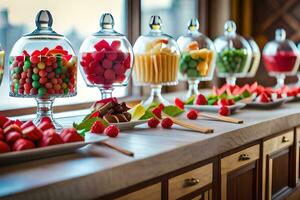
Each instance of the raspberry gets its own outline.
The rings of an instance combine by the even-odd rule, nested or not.
[[[200,94],[196,97],[196,101],[195,104],[198,105],[207,105],[208,104],[207,100],[205,96],[201,94]]]
[[[194,110],[190,110],[187,114],[187,118],[191,120],[196,120],[198,116],[198,112]]]
[[[163,119],[161,123],[161,125],[163,128],[168,129],[172,127],[173,123],[173,122],[170,118],[166,117],[168,118]]]
[[[100,134],[102,134],[104,131],[105,127],[102,122],[98,120],[99,121],[97,121],[92,125],[91,129],[91,133]]]
[[[164,108],[164,106],[161,102],[158,106],[159,109],[163,110]]]
[[[226,98],[223,98],[219,100],[218,103],[219,105],[224,106],[228,106],[229,104]]]
[[[228,104],[229,105],[234,105],[235,103],[234,99],[229,99],[227,100]]]
[[[230,110],[227,106],[223,106],[218,110],[220,111],[218,111],[220,115],[226,116],[230,115]]]
[[[176,98],[175,101],[175,105],[180,108],[183,109],[184,109],[184,102],[182,101],[178,98]]]
[[[111,126],[106,127],[104,131],[105,134],[110,137],[116,137],[119,133],[119,129],[118,127],[114,125],[109,125]]]
[[[158,107],[156,109],[155,107],[152,111],[152,112],[156,117],[161,119],[161,114],[162,110]]]
[[[151,128],[155,128],[159,125],[160,121],[156,118],[154,117],[149,120],[148,121],[148,126]]]

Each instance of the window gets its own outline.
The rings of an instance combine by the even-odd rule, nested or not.
[[[155,0],[141,0],[141,17],[142,15],[141,24],[141,30],[143,35],[149,32],[149,26],[148,26],[151,15],[158,15],[161,17],[163,24],[162,30],[166,33],[177,39],[178,37],[186,32],[187,25],[188,21],[192,18],[197,17],[198,5],[197,0],[160,0],[159,2]]]
[[[13,0],[0,0],[0,42],[6,51],[6,61],[13,45],[21,36],[22,34],[30,32],[35,29],[35,16],[39,10],[46,9],[52,13],[54,24],[53,22],[53,27],[58,33],[63,34],[70,40],[75,50],[78,51],[84,38],[98,30],[99,26],[99,21],[100,15],[106,12],[110,12],[114,16],[115,22],[115,29],[122,33],[126,33],[126,0],[113,0],[113,4],[111,0],[91,0],[81,1],[65,0],[57,2],[53,1],[25,0],[27,1]],[[9,83],[8,75],[9,71],[8,62],[6,62],[4,78],[0,87],[0,110],[10,109],[24,107],[31,107],[36,105],[33,99],[24,99],[9,97]],[[59,98],[55,100],[55,105],[61,105],[66,104],[79,103],[96,100],[100,98],[100,92],[95,88],[88,88],[84,82],[79,71],[78,72],[78,82],[77,87],[78,95],[75,97],[64,99]],[[125,96],[127,90],[124,88],[117,88],[114,93],[115,96]]]

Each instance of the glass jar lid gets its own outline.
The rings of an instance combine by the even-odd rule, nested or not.
[[[159,16],[153,15],[155,16],[151,16],[149,23],[150,31],[145,35],[141,35],[137,40],[134,45],[133,49],[136,54],[149,53],[153,54],[161,52],[171,53],[172,54],[174,53],[179,55],[179,49],[177,44],[174,38],[169,35],[165,33],[161,30],[163,25],[161,18]]]
[[[46,47],[50,49],[54,48],[57,46],[59,46],[66,51],[71,55],[75,55],[75,53],[70,43],[67,38],[66,39],[63,35],[59,34],[52,29],[53,19],[51,13],[47,10],[42,10],[37,13],[35,21],[36,27],[34,31],[28,34],[23,35],[14,45],[10,54],[12,56],[16,56],[22,54],[22,53],[25,49],[29,54],[36,50],[41,50],[45,48]]]

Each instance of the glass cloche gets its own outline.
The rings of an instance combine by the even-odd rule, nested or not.
[[[221,37],[216,38],[214,42],[217,53],[217,58],[216,62],[218,75],[219,77],[226,78],[227,83],[231,85],[235,85],[236,77],[245,77],[249,69],[252,53],[251,48],[249,44],[243,37],[236,33],[236,23],[230,20],[225,23],[224,28],[224,35],[220,36]]]
[[[113,17],[110,13],[106,13],[101,16],[100,21],[100,30],[85,39],[80,48],[80,66],[81,73],[88,87],[98,87],[102,95],[102,99],[112,97],[112,92],[115,87],[126,86],[130,77],[133,64],[133,53],[132,46],[124,35],[115,31],[114,28],[114,21]]]
[[[284,29],[277,29],[275,32],[275,40],[269,41],[265,46],[263,50],[263,61],[266,69],[270,76],[273,76],[277,78],[277,83],[276,88],[281,88],[284,84],[284,80],[287,75],[296,75],[299,65],[299,51],[294,43],[290,40],[286,38],[286,33]]]
[[[137,40],[133,47],[135,55],[135,66],[133,72],[133,80],[136,86],[137,85],[151,86],[151,95],[147,100],[143,101],[143,105],[147,107],[153,103],[162,103],[167,106],[170,103],[161,96],[161,87],[165,85],[174,85],[178,84],[177,79],[178,68],[180,53],[178,46],[175,40],[170,36],[161,31],[162,25],[162,19],[158,16],[152,16],[149,23],[150,31],[148,34],[140,36]]]
[[[252,78],[255,76],[259,66],[261,55],[260,50],[257,44],[253,38],[249,37],[245,39],[248,41],[248,42],[250,46],[252,51],[252,55],[249,68],[247,73],[245,77]]]
[[[4,70],[5,56],[5,52],[2,48],[1,43],[0,46],[0,85],[1,85],[4,74]]]
[[[189,88],[185,98],[187,99],[193,95],[199,94],[198,85],[200,81],[208,81],[212,80],[215,66],[215,60],[216,54],[214,45],[212,41],[207,37],[203,34],[198,31],[199,27],[199,21],[195,18],[188,22],[187,32],[183,35],[178,38],[177,42],[179,46],[181,52],[179,70],[181,77],[188,80]]]
[[[58,131],[63,127],[53,119],[52,112],[52,106],[55,97],[68,97],[76,95],[77,71],[77,58],[73,49],[69,41],[64,36],[57,33],[52,29],[53,20],[51,14],[48,10],[40,10],[35,18],[36,28],[33,32],[22,36],[14,45],[10,54],[9,60],[10,70],[10,96],[17,97],[22,97],[35,98],[38,106],[37,115],[33,122],[38,125],[43,117],[49,117]]]

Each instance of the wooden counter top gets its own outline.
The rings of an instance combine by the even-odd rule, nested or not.
[[[125,148],[135,153],[134,157],[128,157],[108,148],[104,146],[90,146],[76,153],[18,164],[0,167],[0,198],[7,199],[88,199],[97,197],[114,192],[187,166],[223,153],[248,143],[293,127],[300,125],[300,103],[289,103],[284,105],[279,109],[266,111],[266,110],[243,109],[233,116],[244,120],[246,124],[234,124],[205,120],[189,121],[195,123],[215,128],[215,132],[211,134],[204,134],[183,130],[175,126],[175,127],[167,131],[161,128],[153,129],[148,129],[144,126],[131,131],[122,132],[117,138],[109,139],[109,142]],[[78,117],[60,119],[64,124],[79,121]],[[93,151],[93,157],[87,152]]]

